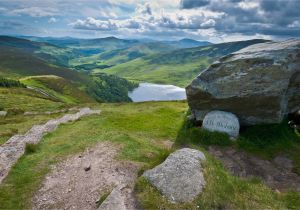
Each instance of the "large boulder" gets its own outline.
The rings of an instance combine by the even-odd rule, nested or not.
[[[205,182],[203,174],[202,162],[206,159],[203,153],[197,150],[186,148],[175,151],[161,164],[150,170],[147,171],[142,175],[152,184],[164,195],[172,202],[187,202],[192,201],[195,197],[201,193],[205,185]]]
[[[187,86],[186,89],[188,103],[196,120],[202,121],[205,115],[212,110],[221,110],[231,112],[237,115],[242,125],[251,125],[265,123],[280,123],[285,116],[300,109],[300,40],[292,39],[287,41],[277,42],[270,42],[252,45],[222,58],[204,71]]]

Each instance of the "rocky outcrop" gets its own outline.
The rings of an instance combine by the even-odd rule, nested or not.
[[[205,182],[203,174],[203,169],[201,163],[206,159],[203,153],[197,150],[186,148],[175,151],[163,163],[152,169],[145,172],[143,176],[161,192],[165,196],[172,202],[187,202],[192,201],[195,197],[201,193],[205,185]]]
[[[7,111],[0,111],[0,118],[1,116],[5,117],[7,115]]]
[[[281,42],[269,42],[250,46],[222,58],[217,62],[213,64],[196,78],[192,82],[186,89],[188,103],[196,120],[202,121],[206,113],[212,110],[221,110],[231,112],[237,115],[242,125],[250,125],[264,123],[279,123],[289,113],[295,112],[300,109],[300,40],[293,39]]]

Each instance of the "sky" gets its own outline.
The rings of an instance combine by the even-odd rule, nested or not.
[[[284,39],[296,37],[300,37],[300,0],[0,0],[0,34],[11,35],[24,35],[61,37],[66,36],[88,38],[115,36],[120,38],[137,39],[176,40],[183,38],[189,38],[214,42],[235,41],[255,38],[274,39]]]

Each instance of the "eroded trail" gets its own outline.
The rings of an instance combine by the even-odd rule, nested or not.
[[[52,172],[47,175],[40,189],[33,198],[33,209],[96,209],[100,206],[97,203],[102,195],[108,192],[114,191],[103,204],[106,205],[103,209],[136,209],[134,197],[132,193],[132,189],[135,178],[136,179],[139,166],[133,163],[122,161],[115,159],[119,149],[118,146],[108,142],[103,142],[80,154],[71,157],[62,163],[53,168]],[[108,200],[113,200],[107,203]]]
[[[58,125],[72,121],[74,121],[85,115],[98,114],[100,113],[100,110],[92,110],[89,108],[81,108],[77,113],[73,114],[67,114],[60,118],[50,120],[46,123],[41,125],[35,125],[28,131],[23,135],[15,135],[10,138],[7,142],[0,147],[0,184],[5,177],[6,177],[9,172],[11,168],[24,153],[26,144],[30,143],[31,144],[35,144],[39,142],[45,134],[54,131]]]

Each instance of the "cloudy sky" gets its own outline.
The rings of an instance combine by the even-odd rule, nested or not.
[[[172,39],[189,38],[219,42],[254,38],[283,39],[293,37],[300,37],[300,0],[0,0],[0,34],[15,35],[60,36],[67,36],[91,38],[97,37],[116,36],[122,38],[144,38],[168,40]]]

